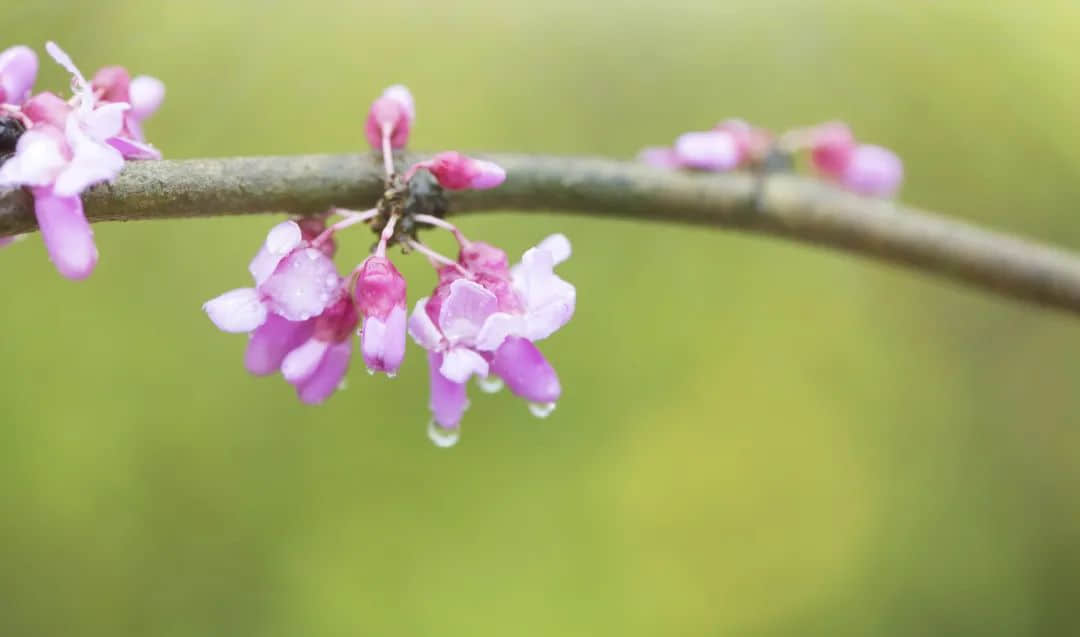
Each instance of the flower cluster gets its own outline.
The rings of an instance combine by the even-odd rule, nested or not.
[[[808,150],[811,164],[819,175],[851,191],[865,195],[886,197],[894,195],[903,180],[903,164],[894,152],[880,146],[858,143],[848,125],[838,122],[829,122],[815,126],[791,130],[777,137],[765,129],[755,127],[741,120],[731,119],[720,123],[710,131],[690,132],[679,136],[671,147],[652,147],[644,149],[639,155],[639,160],[654,166],[671,169],[688,169],[713,172],[725,172],[762,163],[772,152],[789,155]]]
[[[212,322],[223,331],[250,334],[244,365],[253,375],[281,374],[304,403],[321,404],[340,386],[351,361],[354,333],[359,335],[359,349],[368,372],[395,376],[404,358],[407,335],[428,352],[431,388],[429,437],[441,447],[455,443],[467,403],[466,384],[474,375],[487,392],[504,386],[530,403],[531,412],[542,418],[553,409],[562,392],[558,377],[535,344],[566,324],[575,310],[575,288],[554,274],[554,267],[570,256],[570,243],[563,235],[553,235],[525,253],[520,263],[511,267],[505,252],[487,243],[469,240],[461,230],[438,216],[410,209],[408,200],[419,180],[431,180],[446,190],[497,188],[506,178],[505,171],[495,163],[445,151],[397,173],[392,153],[405,147],[416,118],[414,99],[404,86],[392,86],[373,102],[365,124],[365,135],[373,147],[383,153],[387,193],[376,208],[362,212],[334,208],[324,217],[284,221],[272,229],[249,266],[254,286],[232,290],[205,303],[204,308]],[[407,313],[407,283],[386,253],[393,243],[426,256],[438,275],[435,289]],[[373,250],[346,276],[341,276],[334,263],[337,234],[349,226],[367,224],[380,236]],[[459,246],[457,259],[441,255],[417,239],[416,230],[422,227],[449,230]],[[342,218],[328,225],[331,214]]]
[[[127,159],[160,159],[160,153],[145,141],[141,123],[156,111],[164,98],[164,86],[159,80],[146,76],[132,77],[123,66],[102,67],[89,81],[56,43],[48,42],[45,47],[50,56],[72,75],[73,98],[66,100],[49,91],[31,94],[39,63],[33,50],[19,45],[0,53],[0,188],[28,187],[33,197],[36,217],[51,260],[63,276],[80,280],[90,275],[99,257],[84,211],[80,194],[93,185],[115,179]]]

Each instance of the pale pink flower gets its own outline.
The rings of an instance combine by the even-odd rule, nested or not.
[[[460,262],[474,264],[469,278],[448,267],[441,271],[440,283],[432,297],[419,300],[409,320],[409,333],[420,346],[428,350],[431,369],[431,407],[433,422],[428,434],[439,444],[452,443],[467,403],[464,384],[474,375],[484,379],[491,375],[502,380],[511,391],[535,405],[534,414],[547,415],[561,393],[561,387],[553,369],[532,342],[550,335],[570,319],[575,307],[575,288],[554,274],[552,267],[570,256],[570,244],[563,235],[554,235],[525,253],[520,264],[511,269],[506,268],[500,251],[485,244],[465,246]]]
[[[850,129],[844,123],[830,122],[816,127],[811,132],[811,161],[819,173],[853,192],[866,195],[886,197],[894,195],[903,180],[903,163],[895,153],[880,146],[857,143]]]
[[[290,321],[305,321],[319,315],[343,295],[342,281],[332,260],[321,250],[305,240],[298,224],[292,221],[286,221],[274,227],[268,234],[266,241],[250,264],[249,269],[255,282],[255,287],[231,290],[207,302],[203,307],[216,326],[227,332],[252,332],[265,323],[270,314],[276,314]]]
[[[739,163],[741,158],[739,145],[734,135],[725,130],[714,130],[710,131],[685,133],[678,138],[674,145],[675,156],[681,166],[707,171],[722,172],[734,169]]]
[[[506,180],[506,173],[502,168],[493,162],[471,158],[454,151],[448,151],[436,155],[430,159],[416,163],[405,173],[405,181],[410,180],[417,170],[426,169],[431,173],[442,187],[450,190],[473,189],[490,189],[498,186]]]
[[[307,404],[319,404],[326,400],[340,386],[349,366],[352,349],[352,336],[356,330],[358,315],[352,300],[345,296],[332,304],[313,320],[311,336],[285,355],[281,363],[281,371],[284,378],[295,387],[298,397]]]

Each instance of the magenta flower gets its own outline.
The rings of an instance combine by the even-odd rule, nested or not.
[[[492,375],[502,380],[511,391],[535,405],[534,414],[546,415],[560,396],[561,387],[553,369],[532,342],[550,335],[569,320],[574,312],[576,293],[574,287],[554,274],[553,267],[570,256],[570,244],[563,235],[553,235],[525,253],[520,264],[508,270],[500,251],[485,244],[471,244],[463,248],[461,262],[473,266],[469,278],[449,267],[440,270],[441,280],[432,297],[419,300],[409,322],[409,333],[420,346],[428,350],[431,369],[431,408],[433,420],[428,433],[437,444],[453,444],[461,418],[468,405],[464,385],[473,374],[484,379]]]
[[[431,173],[442,187],[450,190],[473,189],[489,189],[499,186],[506,178],[506,173],[502,168],[493,162],[471,158],[454,151],[436,154],[432,159],[419,162],[410,167],[404,177],[407,182],[420,169],[426,169]]]
[[[90,85],[103,103],[127,103],[130,107],[124,114],[123,125],[119,134],[109,139],[108,143],[121,152],[126,159],[161,159],[161,152],[146,142],[142,129],[142,122],[157,110],[164,98],[164,84],[155,78],[147,76],[140,76],[133,79],[125,68],[120,66],[111,66],[100,69],[95,75]]]
[[[282,360],[281,371],[284,378],[295,387],[298,397],[304,402],[312,405],[322,403],[339,387],[348,369],[352,350],[352,337],[358,322],[357,310],[351,300],[346,295],[326,308],[312,323],[312,332],[309,338],[293,349]],[[289,338],[297,337],[294,331]]]
[[[405,355],[407,306],[406,293],[406,281],[390,260],[383,256],[376,255],[367,258],[357,270],[356,299],[358,310],[363,316],[361,347],[365,363],[371,372],[384,372],[390,376],[395,375]]]
[[[15,106],[21,105],[29,95],[35,81],[38,68],[38,62],[36,54],[26,46],[13,46],[0,53],[0,104],[7,104]]]
[[[219,329],[228,332],[251,332],[263,325],[272,313],[290,321],[306,321],[322,314],[327,307],[339,300],[343,294],[342,281],[332,260],[321,250],[305,240],[298,223],[287,221],[276,226],[270,231],[264,244],[249,266],[256,287],[231,290],[209,301],[203,306],[209,317]]]
[[[879,146],[857,143],[849,128],[842,123],[830,122],[812,129],[811,160],[816,169],[824,176],[857,193],[872,196],[888,197],[894,195],[903,180],[903,164],[897,155],[889,150]]]
[[[384,150],[384,140],[391,149],[402,149],[407,143],[410,131],[416,115],[413,97],[404,85],[395,85],[388,88],[372,104],[365,126],[365,135],[374,149]]]

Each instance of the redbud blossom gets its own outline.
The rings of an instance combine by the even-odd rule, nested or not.
[[[674,153],[680,165],[701,170],[720,172],[732,170],[738,165],[741,158],[739,147],[734,136],[730,132],[722,130],[684,133],[676,141],[674,147]]]
[[[361,349],[365,363],[371,372],[384,372],[390,375],[395,375],[405,355],[407,310],[406,281],[390,260],[382,256],[371,256],[366,259],[358,270],[356,282],[356,305],[363,317],[361,341]]]
[[[405,174],[406,181],[419,169],[426,169],[431,173],[442,187],[451,190],[474,189],[489,189],[501,185],[506,177],[505,171],[493,162],[471,158],[454,151],[448,151],[436,155],[431,159],[414,164]]]

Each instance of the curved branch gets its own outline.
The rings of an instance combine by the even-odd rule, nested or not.
[[[661,171],[642,165],[605,159],[495,154],[486,156],[506,168],[509,178],[494,190],[448,193],[450,214],[488,210],[547,210],[735,228],[829,246],[940,274],[1019,299],[1080,313],[1080,258],[1060,250],[892,203],[859,197],[814,180],[787,175],[760,178],[747,174],[702,175]],[[91,221],[151,219],[268,212],[315,213],[336,206],[368,209],[383,194],[381,157],[376,154],[210,159],[130,163],[113,184],[100,186],[84,195],[86,214]],[[18,191],[0,195],[0,236],[31,231],[36,227],[29,194]],[[410,163],[420,157],[412,155],[401,162]]]

